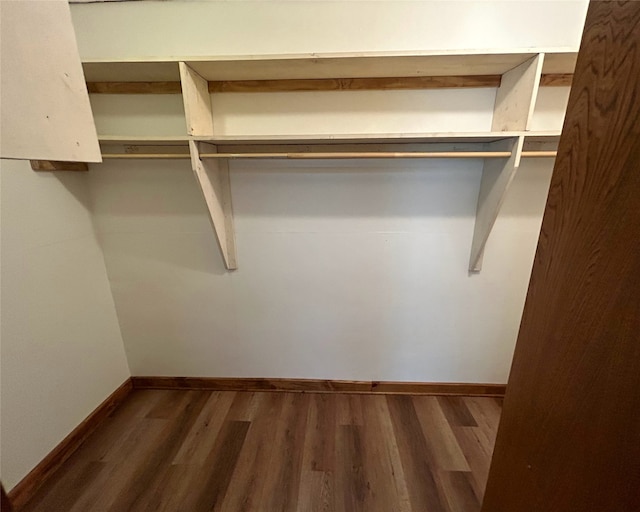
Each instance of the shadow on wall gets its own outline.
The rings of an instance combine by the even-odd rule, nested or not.
[[[236,215],[308,219],[315,217],[329,217],[338,222],[339,217],[352,224],[349,229],[372,227],[356,225],[357,219],[369,217],[380,220],[384,230],[385,219],[410,220],[416,218],[467,217],[474,216],[482,167],[482,160],[424,160],[404,161],[382,160],[357,160],[351,161],[319,160],[302,164],[291,161],[239,161],[232,164],[232,187]]]
[[[386,160],[359,160],[351,162],[323,160],[302,163],[282,160],[231,161],[231,174],[234,216],[239,220],[248,215],[263,215],[271,217],[356,217],[360,216],[385,217],[474,216],[482,167],[482,160],[422,160],[397,162]],[[209,228],[206,207],[187,160],[171,161],[113,161],[92,165],[89,175],[93,207],[100,231],[164,231],[179,227],[181,231],[202,231]],[[162,229],[158,222],[168,222]]]
[[[451,233],[468,239],[470,243],[483,164],[481,159],[444,160],[374,160],[334,161],[328,160],[301,162],[279,160],[235,161],[230,164],[235,227],[237,236],[276,233]],[[94,224],[107,257],[160,260],[171,266],[182,266],[196,271],[217,274],[226,273],[209,220],[205,204],[187,160],[170,161],[111,161],[91,166],[88,178]],[[508,200],[504,207],[512,217],[538,215],[540,198],[530,192],[532,182],[547,181],[549,162],[526,162],[517,180],[526,180],[526,186],[513,188],[518,197],[516,202]],[[73,192],[78,183],[70,179],[65,185],[80,200],[86,200],[81,193]],[[58,173],[60,179],[65,183],[64,173]]]
[[[383,230],[389,219],[404,222],[404,231],[419,227],[441,231],[447,227],[447,219],[464,218],[474,220],[483,165],[482,159],[425,159],[421,160],[355,160],[351,161],[323,160],[301,163],[293,161],[238,161],[232,163],[232,192],[236,217],[258,216],[307,219],[315,217],[342,217],[346,220],[357,218],[370,217],[379,222]],[[554,160],[546,159],[523,159],[513,184],[509,191],[501,214],[513,217],[538,217],[541,211],[540,200],[544,204]]]
[[[182,268],[187,271],[223,275],[226,271],[209,220],[205,204],[192,173],[189,160],[167,161],[107,161],[101,164],[91,164],[87,177],[94,227],[109,268],[116,258],[132,266],[157,265],[168,268]],[[117,275],[111,274],[111,279],[117,279]]]
[[[91,201],[88,189],[88,184],[85,178],[86,173],[73,171],[47,172],[40,172],[32,171],[37,175],[39,180],[56,180],[60,182],[87,211],[91,211]],[[47,212],[43,212],[43,214],[47,214]]]

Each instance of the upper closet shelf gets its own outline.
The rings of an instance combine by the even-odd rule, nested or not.
[[[179,61],[183,61],[207,81],[272,80],[389,77],[501,75],[540,53],[546,53],[542,73],[553,75],[573,73],[577,54],[572,48],[538,49],[492,50],[344,53],[334,53],[200,57],[177,57],[173,60],[156,60],[145,59],[122,61],[85,61],[83,65],[87,82],[168,82],[180,80]]]
[[[190,137],[186,135],[158,136],[136,135],[98,135],[98,139],[100,143],[111,144],[134,145],[187,145]]]
[[[498,131],[496,132],[449,132],[415,133],[365,134],[330,134],[278,135],[245,135],[239,136],[233,135],[193,136],[194,140],[209,142],[218,145],[257,144],[327,144],[384,143],[388,144],[401,143],[486,143],[522,136],[530,136],[538,139],[553,138],[559,136],[559,132]]]
[[[187,145],[189,140],[193,140],[212,143],[218,146],[257,145],[299,145],[320,144],[331,145],[354,144],[423,144],[440,143],[445,144],[468,143],[490,143],[506,139],[523,136],[526,142],[547,143],[557,143],[560,135],[560,131],[513,131],[509,132],[466,132],[365,134],[308,134],[286,135],[230,135],[196,136],[191,137],[178,135],[172,136],[101,135],[97,136],[101,144],[135,145],[139,146],[158,145]]]
[[[540,85],[570,85],[577,54],[569,49],[495,51],[274,55],[237,57],[183,58],[170,61],[86,62],[84,68],[90,91],[115,94],[182,94],[187,137],[101,137],[102,147],[112,145],[103,158],[156,158],[189,159],[208,209],[213,229],[227,269],[237,269],[229,171],[229,160],[247,158],[484,158],[469,265],[470,272],[480,272],[486,243],[522,157],[553,157],[559,132],[533,132],[530,127]],[[435,87],[496,87],[491,129],[484,132],[393,133],[387,134],[217,135],[211,93],[233,91],[362,90],[366,89],[429,88]],[[381,147],[402,144],[404,148]],[[418,145],[429,147],[409,148]]]

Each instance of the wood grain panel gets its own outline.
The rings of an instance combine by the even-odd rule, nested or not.
[[[480,431],[487,435],[497,431],[501,412],[501,405],[494,401],[487,402],[476,397],[464,397],[463,400],[474,419]]]
[[[439,487],[445,498],[449,512],[480,512],[480,502],[473,489],[471,481],[471,473],[459,471],[439,471],[436,476]]]
[[[48,497],[48,505],[52,511],[69,511],[82,498],[85,493],[85,489],[99,485],[101,479],[108,470],[108,466],[105,462],[89,461],[85,461],[73,466],[58,479],[49,479],[39,488],[39,492],[47,493]],[[31,509],[29,502],[17,509],[21,512],[29,512]],[[1,509],[4,512],[4,508]]]
[[[444,88],[489,87],[499,87],[501,75],[474,75],[472,76],[424,76],[380,78],[352,78],[318,79],[266,80],[222,81],[209,81],[209,91],[213,93],[222,92],[290,92],[313,91],[376,90],[435,89]]]
[[[334,505],[335,498],[333,492],[333,473],[320,471],[303,471],[301,479],[301,483],[299,503],[299,512],[327,512],[335,510]]]
[[[4,512],[13,512],[13,507],[11,502],[6,493],[2,484],[0,484],[0,509]]]
[[[267,477],[261,503],[259,510],[277,510],[285,512],[295,512],[297,508],[304,450],[304,442],[310,397],[306,395],[288,393],[283,396],[283,403],[278,422],[274,443],[274,448],[267,471]]]
[[[188,390],[145,390],[134,390],[128,398],[35,494],[19,512],[65,511],[70,512],[140,511],[239,512],[261,512],[269,510],[323,511],[412,512],[432,510],[474,512],[485,483],[477,468],[486,475],[490,454],[482,427],[457,427],[449,424],[434,397],[326,393],[316,394]],[[442,438],[457,445],[460,456],[468,460],[468,471],[444,471],[434,447]],[[493,416],[495,398],[474,398],[472,413],[479,418]]]
[[[274,451],[274,439],[275,433],[282,409],[283,401],[279,395],[273,394],[261,393],[258,407],[254,414],[242,449],[239,455],[237,465],[220,510],[224,512],[247,512],[259,509],[261,503],[268,474],[264,469],[268,465]],[[225,395],[229,392],[221,392]]]
[[[440,397],[437,399],[449,423],[453,426],[478,426],[475,419],[469,410],[464,400],[460,397]]]
[[[79,447],[129,394],[132,389],[132,382],[128,379],[108,397],[81,423],[66,437],[33,469],[15,486],[11,490],[7,495],[17,510],[32,497],[40,486],[48,480]]]
[[[367,485],[363,457],[363,444],[360,425],[338,425],[336,435],[337,459],[337,479],[339,483],[336,487],[336,510],[347,512],[366,512],[365,499],[367,492]]]
[[[200,487],[200,496],[192,510],[213,510],[217,508],[224,498],[229,485],[250,425],[250,422],[234,421],[226,422],[219,435],[217,444],[211,453],[205,466],[210,469],[202,474],[205,480]]]
[[[411,501],[408,488],[412,484],[406,480],[402,457],[399,450],[398,441],[395,435],[393,423],[387,400],[385,396],[380,395],[368,398],[376,412],[379,419],[386,451],[386,456],[390,465],[393,476],[397,501],[396,510],[399,512],[411,512]]]
[[[374,90],[404,90],[454,88],[466,88],[499,87],[502,75],[426,76],[353,78],[305,79],[245,80],[208,81],[208,89],[210,93],[233,92],[294,92],[317,91]],[[92,94],[180,94],[182,90],[180,81],[163,81],[151,82],[147,81],[123,82],[87,82],[88,92]],[[542,74],[540,86],[570,86],[573,75],[568,73],[557,73],[555,74]]]
[[[557,86],[570,87],[572,84],[573,74],[561,73],[556,74],[542,74],[540,86],[544,87],[549,86]]]
[[[122,436],[122,431],[130,425],[135,424],[147,415],[165,392],[159,392],[152,390],[143,390],[133,393],[102,422],[97,430],[83,443],[81,452],[84,459],[102,462],[114,462],[133,447],[135,447],[138,440]]]
[[[337,409],[335,397],[329,394],[315,394],[310,397],[309,415],[307,422],[307,429],[305,441],[303,464],[304,469],[315,471],[324,471],[328,472],[332,471],[335,465],[334,455],[335,451],[335,437],[326,435],[326,432],[330,432],[336,423],[337,413]]]
[[[458,443],[452,430],[452,425],[445,415],[436,397],[424,396],[414,396],[413,401],[427,445],[434,458],[434,465],[438,470],[453,471],[470,471],[468,463]]]
[[[232,403],[227,414],[226,419],[230,421],[252,421],[257,411],[257,397],[262,396],[254,392],[247,392],[245,393],[236,393]]]
[[[485,490],[485,484],[488,476],[491,457],[492,453],[490,445],[483,436],[481,436],[476,427],[452,427],[455,436],[459,446],[465,456],[471,470],[470,482],[475,494],[480,502],[483,498]]]
[[[590,3],[553,175],[515,353],[484,504],[484,512],[567,512],[572,511],[637,512],[640,501],[640,253],[640,77],[640,3],[631,0]]]
[[[88,164],[85,162],[71,162],[59,161],[37,160],[31,160],[30,163],[32,170],[37,171],[71,171],[88,172]]]
[[[212,392],[192,428],[185,437],[177,453],[172,462],[174,464],[204,464],[205,460],[207,456],[213,448],[213,444],[224,424],[228,412],[235,398],[235,393]]]
[[[428,510],[434,512],[447,512],[445,503],[439,492],[434,475],[436,470],[434,457],[427,445],[411,397],[403,396],[389,396],[387,400],[393,423],[395,435],[403,462],[405,477],[408,482],[409,495],[413,510]]]
[[[360,430],[363,446],[362,456],[367,478],[367,490],[364,501],[364,509],[368,511],[375,510],[394,510],[401,501],[394,476],[393,456],[387,444],[388,428],[384,419],[379,413],[379,409],[375,405],[376,400],[385,400],[385,397],[379,396],[367,397],[360,394],[357,398],[364,399],[362,408],[363,424]]]
[[[87,88],[89,93],[94,94],[182,94],[181,81],[159,81],[157,82],[87,82]]]
[[[144,457],[139,466],[138,470],[128,478],[123,492],[119,493],[109,508],[110,512],[139,509],[143,506],[158,499],[156,489],[161,487],[161,483],[166,480],[166,472],[181,447],[184,438],[194,425],[201,411],[209,398],[210,392],[204,391],[178,391],[176,400],[166,400],[167,404],[172,404],[172,414],[159,416],[151,413],[146,418],[166,421],[164,427],[154,441],[153,445],[154,449]]]
[[[506,386],[501,384],[447,383],[401,382],[381,381],[354,381],[303,379],[243,378],[209,378],[187,377],[139,377],[132,377],[133,386],[137,389],[201,389],[221,391],[275,391],[321,393],[368,393],[391,394],[415,394],[469,396],[503,396]]]

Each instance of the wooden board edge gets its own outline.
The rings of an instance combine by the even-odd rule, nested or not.
[[[573,80],[573,74],[567,73],[561,73],[545,74],[543,73],[541,77],[540,84],[541,87],[555,87],[559,86],[564,87],[571,87]]]
[[[440,383],[418,382],[376,381],[359,381],[308,379],[270,378],[233,378],[135,376],[131,378],[134,389],[196,389],[222,391],[254,391],[321,393],[401,394],[441,395],[462,396],[480,396],[499,397],[504,396],[506,389],[506,384],[472,383]]]
[[[208,81],[208,89],[210,93],[233,92],[293,92],[316,91],[365,90],[409,90],[451,88],[468,88],[499,87],[502,75],[471,75],[469,76],[440,76],[345,78],[321,79],[240,80]],[[181,82],[174,81],[141,82],[93,81],[87,83],[88,93],[93,94],[181,94],[182,90]],[[541,76],[540,86],[571,86],[573,74],[568,73],[548,73]]]
[[[8,493],[9,499],[15,508],[19,510],[34,496],[37,491],[80,446],[125,399],[134,388],[131,378],[130,377],[112,393],[56,446],[17,484]]]
[[[83,172],[89,171],[87,162],[74,162],[60,161],[38,160],[30,160],[31,170],[43,172],[62,171]]]
[[[377,90],[401,90],[424,89],[497,87],[500,85],[501,75],[472,75],[468,76],[420,76],[398,77],[344,78],[294,79],[209,81],[209,92],[213,93],[226,92],[292,92],[315,91],[354,91]]]
[[[103,81],[99,82],[87,82],[87,89],[90,94],[182,94],[182,86],[180,81],[135,82],[116,82]]]

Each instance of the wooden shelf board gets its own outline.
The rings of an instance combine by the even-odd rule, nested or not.
[[[335,91],[400,90],[415,90],[453,88],[485,88],[500,87],[502,75],[492,75],[421,76],[403,77],[299,79],[253,80],[209,81],[207,90],[211,93],[296,92]],[[87,82],[87,88],[90,94],[182,94],[181,82],[176,81],[144,82],[140,81],[128,82],[106,81],[108,82]],[[570,86],[573,74],[542,74],[540,86]]]
[[[556,52],[551,51],[545,52],[544,63],[542,69],[542,74],[572,74],[575,68],[578,54],[577,51],[571,52]]]
[[[179,66],[179,61],[154,61],[124,62],[104,61],[102,62],[82,62],[86,82],[147,82],[180,81]]]
[[[133,144],[156,145],[187,145],[190,139],[188,135],[165,136],[147,136],[125,135],[98,135],[98,139],[101,144]]]
[[[339,145],[364,145],[369,144],[384,145],[390,150],[411,144],[432,144],[436,143],[451,144],[480,144],[524,135],[526,141],[535,142],[558,142],[560,135],[560,131],[545,131],[527,132],[515,131],[513,132],[469,132],[378,134],[282,135],[220,135],[196,137],[178,136],[98,135],[99,142],[103,145],[130,145],[153,146],[187,145],[189,140],[196,140],[224,146],[248,146],[257,149],[260,145],[263,152],[268,147],[277,147],[284,150],[287,146],[314,145],[318,150],[318,145],[334,146]]]
[[[358,143],[344,143],[322,144],[307,143],[297,144],[262,144],[258,143],[250,144],[230,144],[218,145],[221,152],[228,153],[293,153],[297,152],[320,153],[325,152],[329,153],[336,152],[368,152],[372,151],[391,152],[455,151],[481,151],[486,149],[486,144],[481,142],[424,142],[412,143],[408,142],[390,143],[362,142]]]
[[[530,136],[525,134],[525,142],[529,142],[536,143],[534,142],[546,143],[553,142],[557,143],[559,141],[561,133],[560,131],[551,131],[547,132],[532,132]]]
[[[518,136],[520,132],[471,132],[461,133],[449,132],[447,133],[402,133],[380,134],[315,134],[293,135],[219,135],[211,137],[194,137],[194,140],[209,142],[219,145],[236,144],[308,144],[365,143],[409,143],[432,142],[490,142]]]
[[[366,134],[346,134],[262,135],[215,135],[211,137],[194,137],[194,140],[209,142],[219,145],[242,144],[262,144],[266,145],[281,144],[318,144],[367,143],[387,144],[426,143],[439,142],[446,143],[467,142],[486,143],[524,135],[526,139],[533,138],[544,140],[559,137],[559,132],[555,131],[529,132],[517,131],[503,132],[470,132],[416,133]]]
[[[178,62],[183,61],[204,78],[210,81],[239,80],[266,80],[334,78],[404,77],[427,76],[486,75],[502,74],[541,52],[546,53],[543,73],[573,73],[577,53],[571,48],[528,48],[509,50],[477,50],[341,53],[194,57],[176,57],[172,60],[87,61],[83,63],[85,77],[88,82],[128,81],[179,81]]]

